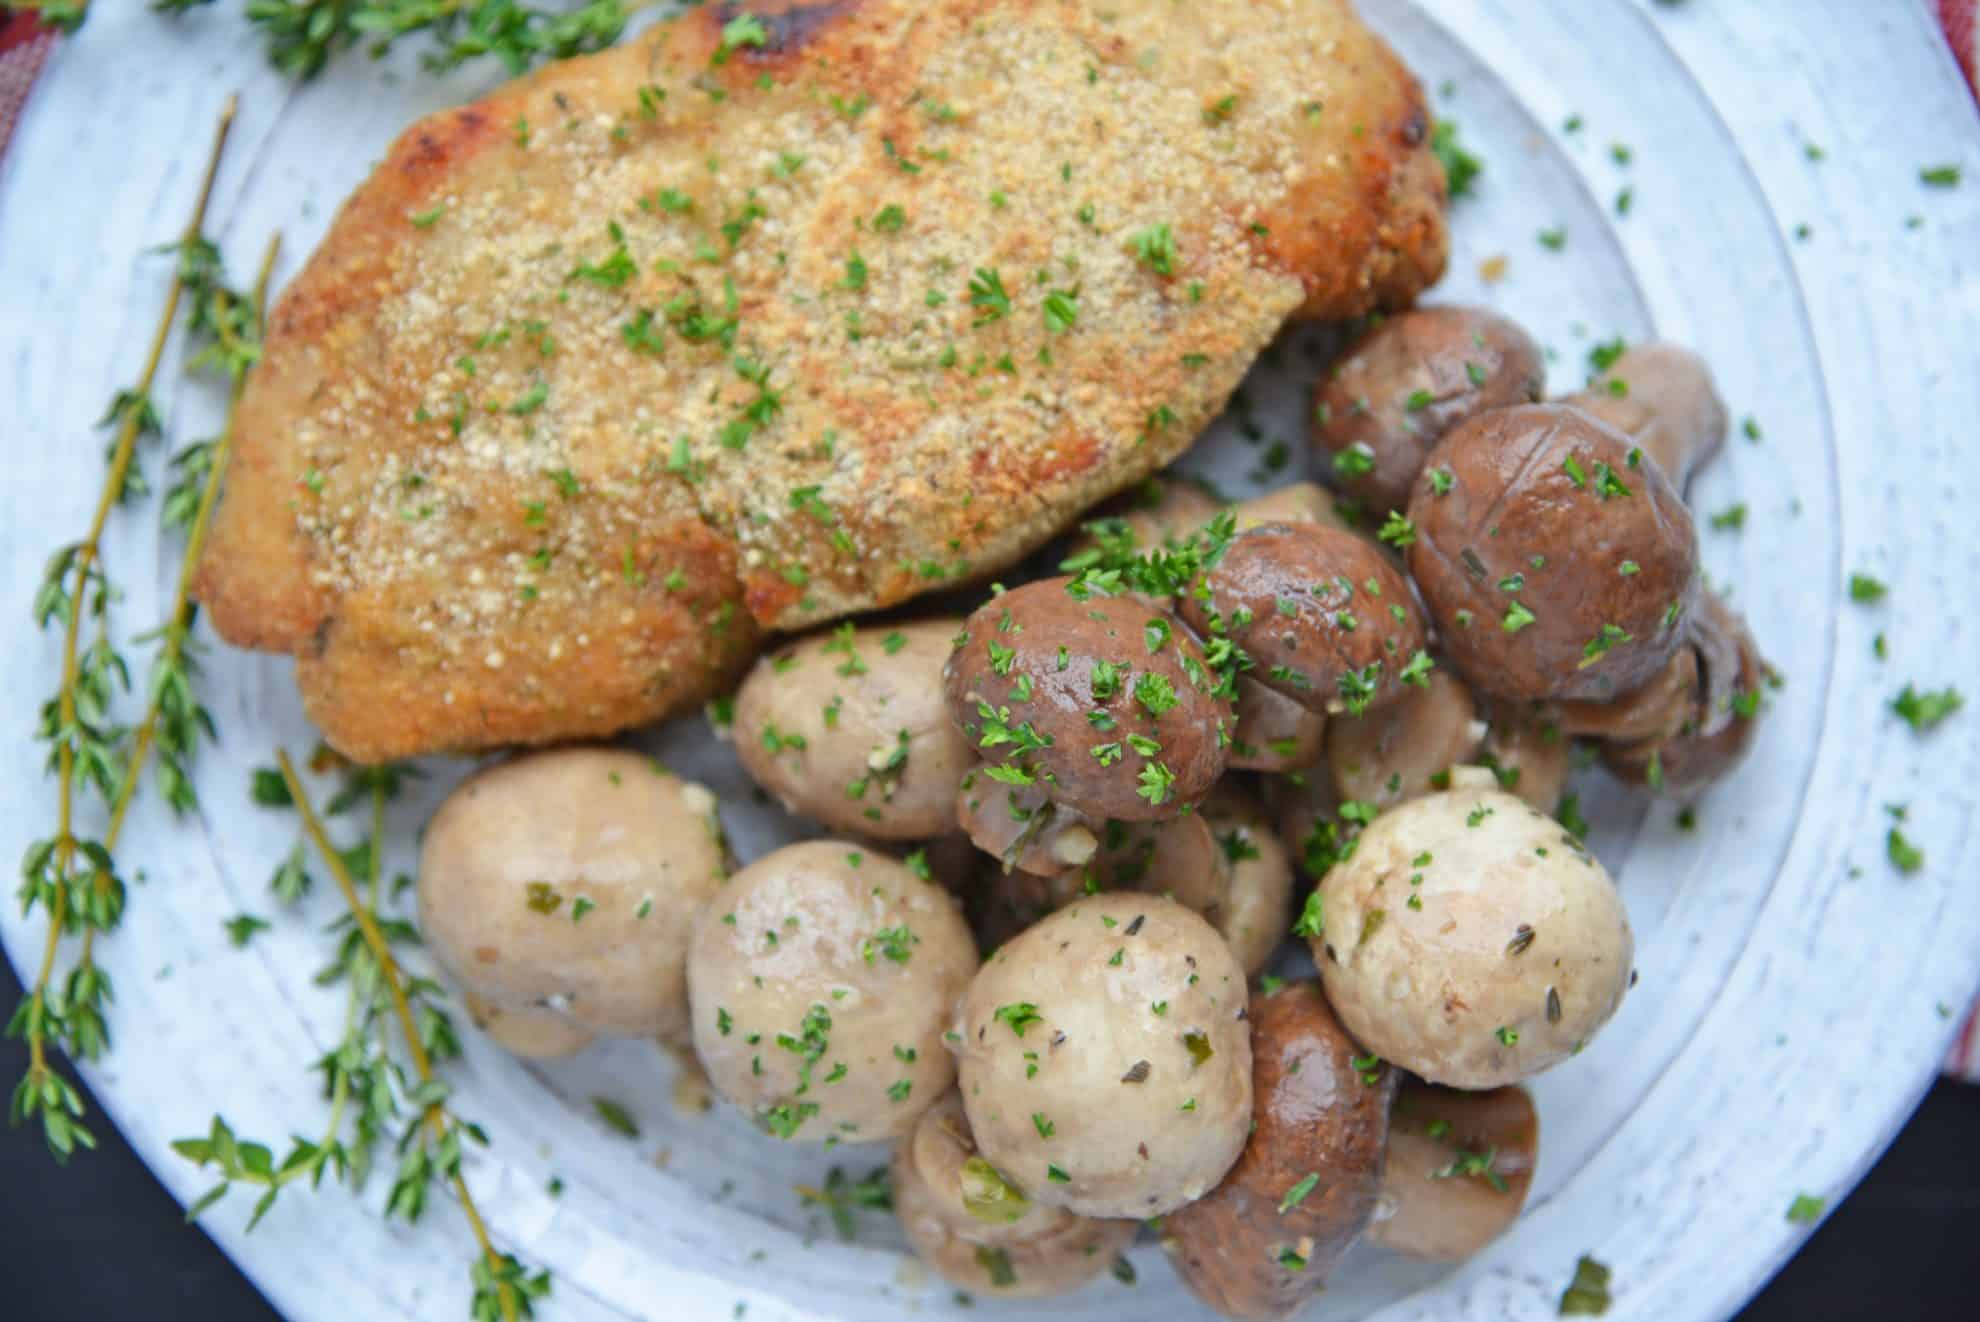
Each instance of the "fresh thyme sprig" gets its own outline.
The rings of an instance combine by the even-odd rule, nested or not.
[[[416,33],[425,34],[435,49],[424,59],[429,68],[445,70],[485,57],[498,58],[511,74],[520,74],[536,62],[599,50],[614,43],[622,33],[631,12],[650,6],[656,0],[585,0],[574,7],[536,8],[515,0],[246,0],[246,15],[266,39],[270,61],[283,73],[303,80],[315,76],[338,54],[363,42],[375,58],[399,40]],[[153,0],[153,10],[175,16],[211,4],[213,0]]]
[[[216,1115],[206,1137],[175,1141],[174,1150],[197,1163],[215,1165],[223,1181],[191,1205],[188,1218],[195,1218],[239,1184],[263,1189],[248,1224],[250,1230],[271,1210],[282,1188],[304,1177],[316,1189],[326,1172],[356,1191],[364,1186],[372,1168],[376,1144],[402,1114],[401,1102],[414,1088],[389,1051],[386,988],[354,917],[347,913],[331,929],[341,932],[332,960],[314,979],[320,987],[343,983],[347,992],[340,1040],[313,1067],[322,1073],[329,1114],[321,1137],[313,1141],[298,1137],[278,1164],[268,1146],[239,1138],[224,1119]],[[394,768],[351,768],[331,808],[370,805],[370,834],[338,854],[346,870],[366,884],[366,906],[376,926],[394,945],[416,944],[418,937],[409,924],[382,914],[384,812],[400,781]],[[423,1042],[434,1061],[458,1057],[459,1044],[450,1018],[435,1003],[438,987],[415,977],[407,989],[415,1004]],[[309,887],[300,856],[309,843],[305,832],[294,854],[279,867],[270,885],[284,905],[298,902]],[[296,804],[280,771],[269,767],[255,772],[251,797],[264,807],[290,809]],[[311,761],[315,770],[327,769],[333,755],[321,754]]]
[[[385,804],[398,787],[401,768],[355,768],[328,808],[333,812],[370,803],[371,835],[357,847],[341,850],[333,843],[285,751],[277,751],[281,790],[299,814],[303,832],[336,882],[347,910],[335,959],[318,981],[347,980],[349,991],[343,1040],[321,1063],[332,1110],[321,1140],[297,1139],[278,1165],[269,1146],[242,1139],[217,1115],[205,1138],[177,1140],[174,1150],[199,1164],[216,1166],[222,1181],[188,1210],[196,1216],[239,1184],[262,1188],[249,1222],[250,1229],[267,1213],[284,1187],[307,1176],[315,1188],[327,1169],[355,1187],[362,1183],[375,1139],[408,1110],[413,1114],[398,1141],[399,1159],[385,1212],[414,1222],[422,1215],[435,1178],[450,1183],[479,1248],[471,1267],[472,1316],[482,1322],[533,1317],[533,1303],[550,1292],[549,1274],[530,1271],[513,1256],[496,1250],[460,1171],[466,1143],[487,1144],[486,1133],[451,1110],[448,1085],[436,1075],[433,1064],[459,1055],[459,1043],[432,981],[408,974],[393,953],[393,945],[417,943],[412,926],[381,914]],[[386,1024],[395,1020],[412,1072],[408,1075],[386,1046]],[[257,776],[256,798],[272,806],[278,803],[271,780]],[[344,1142],[345,1112],[356,1104],[352,1143]]]
[[[154,744],[177,742],[176,780],[168,780],[168,796],[184,797],[184,759],[203,714],[192,698],[184,637],[160,651],[175,664],[154,674],[153,702],[138,730],[151,732],[136,741],[113,718],[114,697],[129,687],[129,667],[111,639],[109,612],[113,591],[101,559],[101,542],[111,510],[124,496],[139,442],[156,419],[149,398],[183,299],[191,288],[183,264],[173,277],[138,385],[120,393],[108,416],[117,428],[101,493],[85,538],[55,553],[33,605],[36,623],[62,629],[59,691],[43,708],[39,735],[50,744],[49,767],[57,779],[58,803],[55,834],[31,845],[23,859],[20,895],[25,915],[40,905],[48,915],[47,933],[33,984],[7,1025],[7,1034],[26,1041],[30,1065],[11,1096],[11,1123],[39,1117],[47,1145],[59,1161],[95,1144],[78,1090],[49,1060],[51,1043],[61,1045],[73,1059],[95,1059],[109,1046],[103,1008],[113,998],[109,979],[90,959],[95,933],[113,929],[121,919],[125,892],[112,853],[147,753]],[[220,116],[192,217],[181,238],[185,245],[199,239],[236,106],[230,97]],[[79,835],[78,800],[90,790],[111,805],[110,823],[101,840]],[[65,934],[84,933],[84,956],[62,986],[55,984],[56,960]],[[94,638],[85,645],[81,633],[85,617],[92,623]],[[186,617],[182,601],[173,619]]]

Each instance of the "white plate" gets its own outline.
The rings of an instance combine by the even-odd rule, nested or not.
[[[1358,1253],[1327,1294],[1330,1319],[1549,1316],[1580,1252],[1614,1267],[1615,1318],[1684,1322],[1729,1315],[1801,1240],[1782,1214],[1799,1191],[1840,1197],[1882,1148],[1924,1088],[1980,973],[1980,851],[1971,818],[1980,766],[1973,712],[1921,742],[1884,710],[1901,683],[1978,685],[1980,546],[1964,466],[1979,402],[1980,139],[1969,100],[1919,5],[1897,0],[1633,8],[1619,3],[1367,0],[1366,10],[1402,50],[1487,164],[1477,197],[1456,207],[1457,254],[1438,298],[1496,304],[1554,349],[1553,387],[1578,386],[1595,339],[1656,333],[1697,347],[1713,364],[1736,416],[1756,417],[1765,440],[1735,440],[1693,493],[1705,513],[1743,499],[1753,511],[1744,534],[1705,533],[1707,560],[1788,678],[1749,765],[1702,806],[1695,833],[1592,779],[1597,850],[1620,876],[1639,936],[1642,984],[1595,1047],[1538,1082],[1545,1146],[1524,1220],[1483,1257],[1453,1272]],[[219,101],[238,87],[244,110],[212,213],[237,274],[279,226],[292,272],[342,197],[405,121],[476,90],[467,74],[442,82],[351,57],[300,91],[271,75],[231,7],[169,25],[134,6],[102,7],[37,89],[0,187],[0,329],[13,427],[0,531],[1,617],[20,629],[46,553],[76,534],[100,478],[94,420],[112,389],[133,377],[167,269],[142,251],[176,233]],[[751,1319],[946,1315],[953,1307],[942,1283],[903,1266],[892,1224],[870,1217],[857,1245],[838,1244],[789,1189],[830,1164],[879,1165],[879,1150],[809,1156],[762,1140],[735,1114],[675,1115],[670,1064],[637,1043],[603,1047],[549,1069],[527,1070],[476,1039],[457,1074],[460,1106],[495,1136],[469,1178],[502,1243],[556,1273],[555,1319],[727,1316],[742,1301]],[[122,1130],[181,1200],[210,1183],[167,1148],[223,1109],[243,1132],[278,1140],[322,1121],[310,1060],[335,1035],[334,1006],[312,987],[330,896],[235,952],[220,923],[240,911],[276,915],[262,881],[292,840],[290,821],[247,805],[247,769],[310,742],[282,661],[214,651],[204,688],[224,736],[200,761],[198,826],[174,830],[149,796],[140,800],[122,856],[141,871],[125,928],[105,951],[118,987],[114,1054],[86,1074]],[[297,1318],[462,1316],[469,1248],[458,1217],[439,1205],[416,1232],[382,1225],[372,1196],[293,1196],[250,1238],[241,1199],[204,1223],[278,1308]],[[1135,1296],[1108,1280],[1037,1314],[1073,1318],[1200,1316],[1146,1242]],[[177,555],[137,513],[118,520],[110,548],[133,629],[154,621]],[[746,848],[782,831],[693,720],[657,741],[672,762],[719,783]],[[9,742],[2,855],[44,831],[53,796],[36,745]],[[1270,358],[1247,387],[1269,431],[1297,444],[1307,363],[1296,345]],[[21,634],[0,660],[0,682],[21,725],[55,674],[51,641]],[[168,366],[157,395],[177,441],[213,430],[219,401]],[[1930,866],[1904,879],[1883,860],[1884,802],[1904,801]],[[1193,458],[1242,491],[1262,452],[1225,429]],[[394,817],[407,866],[412,829],[463,767],[445,764]],[[625,1102],[645,1135],[632,1145],[589,1117],[597,1093]],[[1886,607],[1851,606],[1840,589],[1853,568],[1894,585]],[[41,928],[8,915],[4,938],[17,966],[38,946]],[[1925,191],[1920,166],[1962,161],[1964,189]],[[1481,258],[1509,258],[1502,282],[1481,281]],[[1534,239],[1555,226],[1569,235],[1558,255]],[[1887,665],[1869,655],[1878,629],[1891,636]]]

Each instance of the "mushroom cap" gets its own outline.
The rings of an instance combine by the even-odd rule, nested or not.
[[[1407,560],[1451,661],[1476,690],[1509,699],[1608,699],[1629,692],[1654,678],[1677,647],[1701,586],[1696,529],[1676,490],[1654,465],[1629,462],[1634,448],[1619,434],[1579,410],[1552,403],[1495,410],[1462,423],[1433,453],[1409,503],[1416,536]]]
[[[1528,1195],[1538,1161],[1539,1121],[1530,1096],[1521,1086],[1472,1093],[1406,1079],[1392,1109],[1379,1209],[1368,1234],[1373,1243],[1407,1256],[1434,1261],[1461,1261],[1477,1254],[1517,1219]]]
[[[998,1298],[1043,1298],[1070,1292],[1102,1273],[1133,1240],[1139,1225],[1134,1221],[1089,1218],[1030,1200],[1023,1190],[979,1156],[959,1097],[953,1090],[922,1114],[913,1130],[896,1142],[891,1165],[895,1213],[915,1253],[954,1285]]]
[[[840,840],[784,846],[737,873],[703,911],[694,929],[688,964],[694,1047],[716,1090],[777,1136],[807,1141],[871,1142],[906,1132],[921,1111],[949,1088],[955,1069],[941,1038],[958,996],[978,967],[974,942],[954,900],[941,888],[885,855]]]
[[[1242,1148],[1251,1115],[1251,1059],[1244,973],[1221,938],[1205,920],[1170,899],[1127,893],[1110,893],[1078,899],[1009,942],[989,960],[967,990],[956,1025],[959,1083],[973,1133],[984,1156],[1038,1201],[1090,1216],[1153,1216],[1169,1211],[1213,1188]]]
[[[668,772],[651,759],[619,748],[574,747],[526,754],[477,771],[453,791],[434,814],[422,841],[416,896],[421,932],[439,964],[485,1006],[514,1016],[533,1011],[559,1016],[581,1033],[682,1040],[689,1024],[684,963],[693,916],[727,873],[727,855],[713,793]]]
[[[1275,1319],[1289,1316],[1314,1295],[1375,1215],[1397,1072],[1378,1063],[1357,1069],[1363,1052],[1342,1027],[1315,981],[1304,981],[1254,995],[1252,1002],[1254,1127],[1237,1162],[1219,1185],[1204,1197],[1164,1217],[1162,1243],[1185,1285],[1225,1318]]]
[[[795,640],[761,657],[737,693],[733,725],[737,755],[753,779],[792,812],[812,818],[833,830],[880,840],[920,840],[955,829],[955,788],[976,757],[951,719],[940,680],[962,621],[948,618],[858,629],[848,625]]]
[[[1567,1058],[1593,1037],[1618,1008],[1632,976],[1633,939],[1621,900],[1603,867],[1556,821],[1502,791],[1465,787],[1423,796],[1381,815],[1363,831],[1351,856],[1331,867],[1320,886],[1325,930],[1311,941],[1329,999],[1351,1033],[1369,1050],[1429,1081],[1467,1089],[1491,1088],[1532,1076]]]
[[[1340,487],[1378,521],[1390,510],[1402,510],[1426,455],[1459,423],[1482,412],[1540,399],[1546,374],[1540,348],[1522,328],[1492,310],[1457,306],[1422,307],[1384,318],[1355,341],[1324,373],[1315,389],[1313,439],[1317,457],[1332,464]],[[1365,473],[1341,456],[1357,449],[1367,465]]]
[[[969,617],[964,635],[946,665],[946,688],[950,710],[968,742],[1013,775],[1032,775],[1054,801],[1094,817],[1141,821],[1173,817],[1201,798],[1224,770],[1234,714],[1228,702],[1212,695],[1218,683],[1195,639],[1168,613],[1128,598],[1069,592],[1075,580],[1053,577],[999,593]]]
[[[1258,526],[1233,538],[1204,578],[1206,590],[1188,593],[1180,603],[1185,620],[1203,636],[1227,636],[1248,652],[1254,664],[1251,677],[1315,711],[1355,713],[1401,696],[1405,672],[1426,643],[1426,624],[1408,582],[1373,545],[1341,529],[1311,524],[1275,524]]]

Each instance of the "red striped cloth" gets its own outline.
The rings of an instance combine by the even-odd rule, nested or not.
[[[31,16],[0,11],[0,153],[5,150],[33,82],[55,46],[56,35]],[[1977,98],[1980,98],[1980,76],[1975,73],[1980,61],[1980,0],[1935,0],[1938,21]],[[1980,1083],[1980,1006],[1970,1012],[1944,1066],[1946,1074]]]

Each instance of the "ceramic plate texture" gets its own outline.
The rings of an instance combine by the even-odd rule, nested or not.
[[[1786,677],[1750,762],[1699,806],[1693,829],[1587,772],[1580,787],[1596,850],[1620,880],[1638,936],[1641,984],[1592,1048],[1536,1082],[1544,1142],[1533,1199],[1516,1229],[1455,1271],[1358,1251],[1325,1296],[1330,1320],[1547,1317],[1582,1252],[1613,1267],[1614,1318],[1688,1322],[1732,1314],[1806,1234],[1783,1215],[1798,1192],[1841,1197],[1911,1111],[1980,975],[1980,847],[1973,821],[1980,741],[1972,712],[1922,739],[1888,713],[1901,684],[1980,686],[1980,531],[1963,474],[1980,405],[1980,138],[1972,105],[1920,4],[1826,0],[1780,5],[1364,0],[1486,168],[1454,213],[1455,257],[1435,299],[1493,304],[1550,347],[1550,389],[1578,388],[1596,342],[1664,336],[1700,350],[1758,441],[1735,435],[1691,493],[1702,516],[1745,502],[1745,530],[1702,532],[1708,565]],[[13,422],[0,526],[1,618],[23,626],[45,556],[79,530],[101,477],[94,421],[112,390],[133,377],[169,270],[144,250],[176,235],[220,100],[238,88],[243,111],[211,215],[237,274],[279,227],[292,273],[346,194],[403,124],[485,85],[351,57],[299,90],[273,75],[233,6],[167,24],[136,6],[107,6],[53,61],[0,178],[0,343]],[[671,1060],[632,1042],[529,1068],[475,1038],[456,1073],[459,1107],[495,1139],[468,1177],[502,1244],[556,1274],[546,1318],[816,1318],[942,1317],[959,1308],[945,1284],[907,1262],[889,1219],[871,1216],[848,1244],[791,1192],[837,1163],[861,1173],[885,1162],[882,1149],[798,1150],[762,1139],[736,1112],[677,1113]],[[151,795],[141,797],[120,856],[142,878],[106,958],[118,988],[114,1053],[86,1074],[118,1125],[182,1201],[212,1183],[168,1149],[220,1111],[257,1136],[315,1132],[323,1112],[310,1062],[337,1036],[341,1000],[312,986],[335,901],[325,890],[280,915],[264,880],[293,842],[293,820],[249,805],[248,769],[312,744],[284,662],[215,648],[206,653],[205,692],[223,736],[199,761],[200,817],[175,827]],[[466,1230],[443,1206],[412,1231],[381,1221],[382,1178],[364,1196],[289,1197],[250,1237],[242,1199],[205,1214],[204,1224],[279,1309],[297,1319],[464,1317]],[[1260,363],[1244,391],[1261,440],[1227,417],[1184,463],[1242,494],[1303,475],[1304,401],[1319,344],[1293,336]],[[0,660],[12,720],[0,855],[45,832],[54,794],[27,725],[57,669],[52,640],[22,630]],[[699,718],[643,740],[680,771],[713,784],[746,857],[790,836]],[[1144,1237],[1132,1294],[1111,1279],[1026,1314],[1064,1319],[1204,1317]],[[178,556],[137,513],[111,539],[132,625],[157,618]],[[157,397],[176,442],[215,430],[220,400],[167,365]],[[411,867],[413,831],[467,765],[439,762],[392,814],[399,867]],[[1928,867],[1903,877],[1884,858],[1885,804],[1904,803]],[[41,927],[7,912],[3,934],[17,967],[39,951]],[[229,947],[221,922],[244,911],[275,920],[247,951]],[[593,1117],[594,1096],[622,1102],[642,1132],[629,1142]],[[1882,607],[1852,605],[1843,587],[1854,569],[1892,585]],[[1924,188],[1921,166],[1963,163],[1963,189]]]

